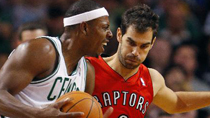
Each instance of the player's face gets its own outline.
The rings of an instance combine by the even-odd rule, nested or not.
[[[41,29],[38,29],[34,30],[26,30],[21,33],[21,38],[22,36],[21,42],[24,42],[29,40],[34,39],[37,37],[46,35],[45,31],[44,31]]]
[[[91,30],[90,38],[91,42],[90,50],[91,50],[89,55],[91,56],[95,56],[97,57],[103,53],[104,51],[104,46],[108,43],[110,38],[112,38],[112,36],[113,36],[111,31],[109,27],[109,20],[107,16],[103,16],[105,17],[101,17],[95,20],[94,21],[94,26],[90,26],[92,27]]]
[[[134,26],[129,26],[125,34],[124,33],[123,37],[120,28],[118,28],[117,34],[117,38],[119,42],[118,52],[118,56],[120,61],[123,66],[129,69],[133,69],[138,67],[146,58],[146,55],[147,57],[149,51],[152,47],[154,43],[155,39],[152,42],[153,32],[151,28],[149,28],[146,32],[140,33],[142,32],[136,32]]]

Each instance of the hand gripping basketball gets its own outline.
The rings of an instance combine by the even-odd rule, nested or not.
[[[59,102],[68,99],[72,99],[67,103],[65,104],[60,108],[62,112],[68,113],[75,112],[83,112],[84,114],[82,118],[103,118],[103,115],[100,104],[96,101],[94,97],[93,97],[89,94],[84,92],[76,91],[72,91],[74,92],[67,93],[59,98],[58,99],[56,102]],[[105,114],[104,113],[104,118],[108,118],[111,113],[112,113],[113,109],[111,107],[110,110],[109,108]]]

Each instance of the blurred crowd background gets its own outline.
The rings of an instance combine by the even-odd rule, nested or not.
[[[144,64],[149,67],[157,69],[164,76],[168,87],[175,91],[210,91],[210,0],[95,0],[107,9],[110,14],[110,25],[114,36],[105,49],[103,56],[110,56],[116,51],[118,43],[115,36],[117,27],[119,27],[122,13],[127,9],[139,3],[144,3],[151,7],[160,17],[159,28],[159,32],[154,46]],[[48,30],[48,35],[53,36],[60,36],[63,31],[63,17],[65,12],[72,3],[77,0],[0,0],[0,67],[3,65],[11,51],[17,47],[19,43],[18,42],[17,30],[22,24],[33,21],[39,22],[46,26]],[[181,114],[170,115],[153,105],[151,105],[147,113],[146,118],[210,118],[210,107],[199,110]]]

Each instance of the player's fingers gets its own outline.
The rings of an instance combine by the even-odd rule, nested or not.
[[[63,113],[63,116],[70,118],[78,118],[84,116],[84,112],[69,112],[67,113]]]
[[[68,99],[65,99],[55,103],[54,107],[58,109],[59,109],[64,105],[72,101],[74,99],[70,98],[66,98]]]
[[[72,118],[76,117],[80,117],[84,116],[84,113],[82,112],[71,112],[70,117]]]
[[[111,107],[109,107],[106,111],[103,116],[103,118],[109,118],[109,117],[112,113],[113,112],[113,108]]]

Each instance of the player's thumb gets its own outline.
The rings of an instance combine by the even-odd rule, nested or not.
[[[103,118],[109,118],[110,114],[111,115],[113,111],[113,107],[109,107],[106,111],[103,116]]]

